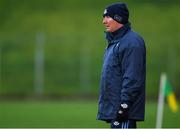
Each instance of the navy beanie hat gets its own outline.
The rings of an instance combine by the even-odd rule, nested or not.
[[[128,23],[129,16],[129,12],[126,4],[125,3],[117,2],[119,3],[114,3],[106,7],[106,9],[104,11],[103,17],[108,16],[109,16],[113,19],[119,23],[124,24]]]

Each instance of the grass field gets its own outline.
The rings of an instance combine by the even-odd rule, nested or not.
[[[70,127],[77,128],[96,128],[109,127],[109,125],[103,122],[99,121],[96,120],[97,106],[97,102],[93,101],[7,101],[1,101],[0,104],[0,128],[21,128],[19,127],[28,128],[35,128],[33,127],[40,128],[72,128]],[[138,127],[148,128],[152,128],[155,127],[156,109],[156,104],[153,102],[148,102],[146,106],[146,120],[147,121],[138,123]],[[180,127],[180,112],[179,112],[175,114],[170,111],[167,105],[165,105],[164,114],[163,127],[169,128],[171,127],[175,128],[176,127]]]

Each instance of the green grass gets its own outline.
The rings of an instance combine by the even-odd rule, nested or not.
[[[90,128],[109,127],[109,125],[104,122],[103,122],[96,120],[97,106],[97,102],[91,101],[39,101],[14,101],[10,102],[2,101],[0,103],[0,127],[3,128],[9,127],[10,128],[14,127],[18,128],[22,127],[31,128],[35,127],[40,128],[55,128],[53,127],[60,128],[66,128],[64,127],[71,128],[71,127],[78,128]],[[146,120],[147,121],[138,123],[138,127],[148,128],[152,128],[155,127],[156,115],[156,104],[152,102],[148,102],[146,106]],[[173,114],[169,109],[167,105],[165,105],[164,114],[163,127],[169,128],[170,127],[180,127],[179,120],[180,122],[180,112]]]

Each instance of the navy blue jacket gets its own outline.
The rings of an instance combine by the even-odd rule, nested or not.
[[[146,50],[144,40],[136,33],[132,31],[129,23],[121,28],[115,32],[111,33],[106,32],[106,37],[108,41],[108,45],[105,52],[101,78],[101,84],[99,102],[99,107],[97,117],[97,119],[102,120],[106,120],[104,121],[115,119],[121,103],[128,103],[129,106],[128,119],[132,119],[138,121],[144,121],[145,105],[145,89],[146,67]]]

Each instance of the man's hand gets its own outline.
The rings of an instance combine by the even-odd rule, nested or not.
[[[120,107],[117,113],[117,119],[121,121],[127,120],[128,118],[128,114],[129,108],[128,104],[124,103],[123,102],[120,106]]]

